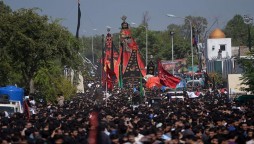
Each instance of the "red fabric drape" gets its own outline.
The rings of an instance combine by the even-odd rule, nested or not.
[[[91,144],[97,144],[97,135],[99,122],[98,121],[98,113],[94,111],[90,114],[90,123],[91,125],[89,133],[88,143]]]
[[[29,100],[24,100],[23,105],[24,113],[28,121],[30,118],[30,109],[27,102]]]
[[[114,89],[113,88],[113,83],[114,79],[116,76],[115,72],[110,69],[108,65],[106,65],[106,72],[107,76],[106,80],[107,82],[107,88],[110,90]]]
[[[158,76],[160,79],[161,84],[162,84],[168,87],[172,88],[176,88],[177,84],[182,80],[179,78],[174,76],[166,71],[162,66],[161,61],[160,60],[158,63],[158,72],[159,72]]]
[[[161,85],[159,77],[155,76],[157,77],[152,77],[148,78],[147,82],[146,83],[146,87],[150,89],[154,88],[152,87],[158,87],[159,88],[163,85]]]

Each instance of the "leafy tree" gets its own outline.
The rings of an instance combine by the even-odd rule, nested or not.
[[[222,75],[216,72],[212,72],[208,74],[209,77],[212,83],[213,78],[215,83],[215,84],[222,83],[223,82]]]
[[[240,15],[236,15],[230,20],[229,20],[224,30],[227,37],[232,38],[232,45],[236,46],[247,45],[248,45],[248,25],[244,23],[243,17]],[[252,33],[251,34],[252,40],[254,37],[254,33]],[[251,28],[251,32],[253,32],[254,29],[252,25]]]
[[[173,41],[174,47],[173,45],[174,51],[174,59],[182,58],[186,57],[191,54],[190,43],[190,39],[186,39],[185,36],[184,27],[180,25],[179,25],[172,24],[168,26],[168,40],[166,41],[170,41],[170,48],[172,47],[172,43],[170,33],[170,31],[172,31],[174,32],[173,37]]]
[[[11,13],[12,12],[11,8],[3,3],[3,1],[0,1],[0,15],[7,14]]]
[[[55,62],[52,62],[50,66],[45,68],[41,67],[36,74],[34,78],[34,83],[35,81],[36,88],[38,95],[42,95],[48,103],[49,101],[53,103],[56,101],[57,95],[57,94],[62,93],[66,99],[68,99],[76,93],[76,89],[74,85],[72,85],[70,81],[65,77],[62,75],[61,74],[63,70],[58,66],[55,66]]]
[[[254,60],[254,54],[253,52],[249,55],[250,56],[246,58],[242,58],[238,59],[239,64],[240,63],[243,70],[243,77],[242,75],[241,80],[243,80],[242,84],[249,86],[246,88],[241,88],[244,90],[248,92],[252,92],[250,93],[254,94],[254,64],[253,66]]]
[[[14,38],[12,37],[8,37],[9,34],[5,32],[6,28],[7,28],[11,27],[10,18],[12,11],[9,6],[5,5],[1,0],[0,3],[0,54],[0,76],[1,82],[0,80],[0,85],[4,86],[10,84],[20,84],[19,82],[22,78],[20,74],[14,70],[14,68],[12,65],[12,59],[9,54],[7,45],[8,45],[10,40]]]
[[[38,71],[42,68],[46,68],[50,66],[52,61],[58,60],[58,63],[54,64],[76,69],[80,69],[81,60],[77,54],[79,50],[79,43],[71,33],[65,28],[60,25],[58,20],[51,21],[47,16],[41,16],[35,12],[38,10],[34,8],[35,9],[22,9],[12,12],[1,14],[0,27],[0,44],[1,57],[0,66],[3,66],[4,70],[0,69],[0,76],[2,79],[5,75],[7,78],[0,82],[2,84],[12,84],[17,82],[20,85],[22,85],[26,88],[30,89],[30,93],[34,91],[34,87],[33,80]]]
[[[205,39],[201,39],[204,37],[205,31],[207,27],[208,22],[207,22],[206,18],[198,16],[197,17],[193,16],[187,16],[186,18],[190,20],[192,24],[192,27],[193,35],[199,36],[201,42],[205,41],[203,40]],[[190,25],[189,21],[185,19],[185,22],[183,28],[185,29],[186,33],[185,33],[189,40],[190,38]]]
[[[150,21],[151,17],[150,18],[149,13],[147,10],[145,13],[144,11],[142,18],[142,23],[141,21],[142,25],[148,26],[148,22]]]

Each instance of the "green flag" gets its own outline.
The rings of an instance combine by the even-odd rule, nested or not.
[[[119,68],[119,79],[118,84],[120,88],[123,88],[122,75],[122,67],[120,63]]]
[[[140,96],[143,97],[144,96],[143,83],[143,78],[141,72],[140,75]]]

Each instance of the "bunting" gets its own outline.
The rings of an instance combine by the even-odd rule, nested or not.
[[[177,84],[181,81],[181,79],[174,76],[166,71],[162,66],[161,61],[159,61],[158,66],[158,76],[160,80],[161,84],[162,84],[168,87],[172,88],[176,88]]]

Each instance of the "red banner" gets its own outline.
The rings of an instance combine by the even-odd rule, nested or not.
[[[106,72],[107,76],[106,80],[107,82],[107,88],[110,90],[114,89],[113,88],[113,82],[115,77],[116,79],[116,75],[114,71],[110,70],[109,66],[107,64],[106,67]]]
[[[181,79],[174,76],[166,71],[162,66],[161,61],[159,61],[158,66],[158,73],[159,71],[158,77],[159,77],[162,84],[168,87],[172,88],[176,88],[177,84],[181,81]]]

